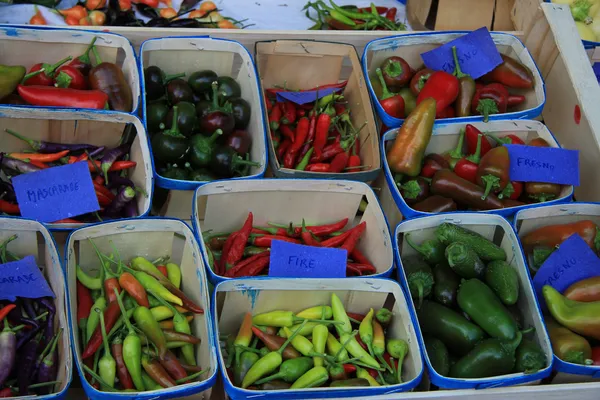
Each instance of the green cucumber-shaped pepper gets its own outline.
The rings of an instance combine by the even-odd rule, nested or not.
[[[477,233],[454,224],[448,223],[442,223],[436,230],[436,236],[441,242],[447,245],[456,242],[461,242],[470,246],[484,262],[485,261],[506,260],[506,251],[481,235]]]
[[[446,248],[446,255],[449,266],[460,276],[467,279],[483,277],[485,269],[485,265],[474,250],[467,244],[460,242],[454,242]]]
[[[485,337],[485,334],[481,328],[470,322],[456,311],[431,301],[425,300],[417,313],[420,326],[423,332],[439,339],[457,354],[463,355],[470,351],[475,345]]]
[[[445,262],[437,265],[433,270],[434,280],[433,297],[437,302],[450,307],[456,306],[456,298],[459,286],[460,286],[460,278]]]
[[[411,296],[414,300],[418,300],[417,308],[420,308],[424,297],[426,297],[430,294],[434,284],[434,279],[432,269],[424,260],[417,256],[407,257],[402,263],[407,280]]]
[[[426,241],[419,245],[414,242],[410,238],[410,234],[405,234],[404,239],[413,249],[420,253],[426,262],[432,265],[434,265],[445,261],[444,251],[446,247],[440,240],[436,238],[431,240]]]
[[[462,282],[458,292],[457,301],[460,308],[469,315],[471,319],[489,335],[492,337],[504,340],[513,340],[517,334],[518,328],[516,322],[510,313],[490,288],[481,281],[477,279],[472,279]]]
[[[504,261],[492,261],[487,266],[485,273],[485,282],[494,292],[505,305],[513,305],[517,303],[519,292],[519,278],[515,268],[514,269],[511,265]]]
[[[450,376],[457,378],[480,378],[504,375],[512,372],[515,365],[515,351],[521,341],[522,337],[521,332],[517,332],[514,338],[509,341],[505,341],[495,338],[485,340],[477,344],[474,349],[454,364],[450,370]]]
[[[439,375],[443,376],[447,376],[449,372],[450,368],[450,358],[448,350],[445,344],[440,340],[436,338],[427,336],[429,337],[424,337],[424,341],[428,357],[432,367]]]
[[[534,373],[546,367],[547,363],[547,359],[546,355],[540,346],[534,341],[527,339],[523,339],[516,350],[516,354],[515,372],[522,372],[527,374]]]

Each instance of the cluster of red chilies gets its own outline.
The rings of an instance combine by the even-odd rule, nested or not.
[[[266,227],[253,227],[253,214],[250,212],[244,224],[240,230],[230,233],[214,233],[208,232],[202,235],[209,258],[210,267],[217,275],[233,278],[265,274],[269,265],[271,241],[276,240],[318,247],[338,248],[347,250],[348,260],[346,271],[347,276],[356,276],[371,275],[376,273],[376,269],[369,260],[356,246],[361,237],[366,230],[366,222],[362,222],[349,230],[341,231],[349,223],[347,218],[332,224],[308,226],[302,220],[302,226],[284,225],[271,223]]]
[[[350,111],[346,106],[343,95],[332,93],[310,103],[298,105],[290,101],[278,101],[277,93],[290,90],[273,88],[266,90],[266,102],[269,115],[269,123],[272,142],[279,164],[284,168],[302,171],[330,173],[357,172],[367,167],[361,164],[360,151],[359,129],[355,129],[351,121]],[[301,91],[305,92],[329,89],[344,89],[348,81]]]

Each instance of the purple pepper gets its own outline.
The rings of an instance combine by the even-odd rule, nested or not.
[[[56,347],[59,339],[62,333],[63,329],[61,328],[52,341],[52,344],[47,355],[43,358],[39,368],[37,382],[40,383],[49,382],[54,380],[57,374],[57,354]],[[40,390],[40,394],[47,394],[50,388],[46,387]]]
[[[135,188],[134,184],[129,178],[121,176],[120,173],[115,171],[116,172],[113,172],[109,173],[110,183],[108,184],[108,188],[111,189],[115,188],[119,188],[122,186],[129,186]]]
[[[48,297],[43,297],[39,299],[38,298],[38,302],[42,304],[50,313],[56,313],[56,309],[54,304],[54,300],[52,298]]]
[[[17,378],[19,389],[19,395],[23,396],[28,393],[27,387],[30,385],[31,377],[35,364],[37,353],[41,338],[41,334],[37,334],[34,339],[28,341],[21,351],[19,353],[19,367],[17,370]]]
[[[11,329],[7,320],[5,320],[5,325],[3,330],[0,334],[0,386],[4,383],[11,372],[15,363],[16,349],[16,333]]]
[[[41,169],[27,162],[16,159],[11,158],[6,156],[5,153],[0,153],[0,166],[13,170],[20,173],[27,173],[40,171]]]
[[[42,327],[40,324],[32,329],[26,332],[18,338],[17,343],[17,350],[21,349],[23,346],[30,342],[33,337],[35,337],[36,334],[41,333]]]
[[[105,150],[105,146],[101,146],[96,149],[90,152],[89,151],[88,158],[91,159],[95,158]]]
[[[118,194],[108,207],[106,208],[105,213],[108,217],[115,218],[119,217],[122,211],[126,204],[134,199],[136,194],[134,189],[128,186],[121,188]]]
[[[34,304],[33,299],[27,298],[22,298],[23,307],[25,311],[30,318],[34,318],[37,316],[37,312],[34,309]]]
[[[57,143],[42,141],[33,140],[22,135],[16,132],[9,129],[5,129],[6,132],[15,137],[25,142],[34,150],[41,153],[55,153],[60,152],[66,150],[72,151],[95,150],[98,146],[87,144],[67,144]]]
[[[4,195],[3,199],[10,202],[16,202],[16,196],[13,185],[9,182],[0,179],[0,195]]]
[[[137,204],[137,202],[132,200],[127,203],[126,204],[121,215],[125,218],[130,218],[139,216],[139,212]]]
[[[129,153],[131,146],[130,144],[123,144],[113,149],[112,149],[105,153],[101,160],[101,169],[104,175],[106,183],[109,183],[108,175],[108,171],[114,162],[118,160],[121,157]]]
[[[51,339],[53,337],[54,331],[54,318],[55,314],[54,313],[49,311],[44,329],[44,343],[48,343]]]

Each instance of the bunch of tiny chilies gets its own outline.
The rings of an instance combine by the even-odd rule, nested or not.
[[[268,390],[303,389],[326,386],[334,388],[355,387],[375,387],[402,383],[402,365],[409,351],[408,343],[401,339],[387,339],[385,331],[394,316],[388,309],[383,308],[375,312],[372,307],[366,315],[346,312],[338,295],[331,293],[331,306],[324,305],[308,308],[296,314],[291,311],[278,310],[255,315],[247,312],[236,336],[231,335],[220,339],[228,355],[225,363],[229,379],[238,387],[251,390]]]
[[[331,224],[311,226],[307,226],[303,219],[302,226],[284,225],[272,223],[267,226],[253,227],[253,215],[251,211],[241,229],[232,233],[217,233],[207,232],[203,235],[210,266],[217,275],[233,278],[249,276],[256,276],[267,272],[270,261],[270,250],[273,240],[318,247],[323,247],[345,249],[349,255],[346,270],[347,276],[356,276],[371,275],[376,273],[376,269],[369,260],[356,246],[366,229],[365,221],[345,231],[341,230],[349,223],[347,218]]]
[[[190,323],[196,314],[203,313],[203,309],[190,300],[179,288],[181,284],[181,272],[178,265],[171,263],[156,266],[141,256],[133,258],[128,266],[124,265],[117,251],[109,256],[102,254],[90,239],[102,266],[98,277],[91,277],[77,265],[77,322],[80,329],[81,357],[86,380],[96,389],[107,392],[128,391],[149,391],[172,387],[194,381],[206,372],[197,365],[195,347],[201,340],[192,334]],[[111,263],[117,266],[116,272],[110,267]],[[155,263],[163,263],[165,259],[158,259]]]
[[[314,102],[298,105],[290,101],[279,101],[276,93],[290,90],[282,88],[272,88],[266,90],[266,102],[269,115],[269,123],[271,138],[278,162],[284,168],[310,172],[333,173],[358,172],[369,167],[361,164],[359,134],[362,128],[356,129],[352,123],[349,110],[343,96],[334,92],[319,99]],[[347,81],[321,86],[316,88],[299,91],[306,92],[316,91],[318,97],[318,90],[333,89],[338,92],[345,88]]]

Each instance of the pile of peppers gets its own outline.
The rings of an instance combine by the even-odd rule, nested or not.
[[[93,183],[100,208],[100,211],[58,221],[53,223],[70,223],[97,222],[112,219],[135,217],[139,215],[137,204],[138,191],[147,196],[142,189],[136,187],[132,181],[127,177],[129,171],[138,164],[134,161],[129,160],[129,156],[131,145],[136,135],[134,125],[128,124],[125,128],[121,138],[120,145],[111,149],[105,147],[88,144],[65,144],[31,139],[13,130],[6,129],[3,135],[11,135],[25,142],[31,148],[22,152],[0,153],[0,213],[11,215],[21,215],[13,185],[10,178],[20,174],[37,172],[45,169],[77,162],[87,162],[89,170],[92,175]]]
[[[369,7],[360,8],[352,5],[340,6],[329,0],[329,6],[323,1],[319,0],[314,2],[309,1],[304,8],[306,17],[315,23],[309,30],[378,30],[399,31],[406,30],[406,25],[396,20],[397,7],[379,7],[372,3]],[[312,9],[316,14],[316,18],[311,17]]]
[[[167,75],[157,66],[149,66],[144,71],[147,107],[146,123],[151,139],[153,154],[159,166],[160,176],[177,180],[210,181],[221,178],[227,178],[250,175],[250,167],[256,167],[261,165],[250,160],[250,153],[252,138],[247,129],[251,116],[251,106],[242,96],[240,85],[230,76],[218,76],[214,71],[204,70],[193,72],[185,81],[184,74]]]
[[[45,297],[35,299],[19,297],[14,302],[0,301],[0,324],[4,324],[0,334],[0,398],[33,395],[43,395],[53,393],[61,382],[56,380],[60,361],[59,357],[58,344],[62,337],[62,329],[57,330],[55,326],[56,306],[53,298]],[[0,244],[0,264],[19,260],[21,258],[7,249],[8,244],[16,239],[18,235],[12,235]]]
[[[542,292],[550,315],[544,317],[554,353],[557,357],[566,362],[583,365],[600,365],[600,340],[598,316],[600,312],[600,275],[589,277],[574,283],[564,290],[562,294],[550,286],[544,286]],[[594,222],[590,220],[581,220],[568,223],[543,226],[528,233],[520,238],[524,249],[530,259],[528,263],[531,275],[534,276],[551,254],[567,239],[573,235],[577,235],[586,242],[596,255],[600,250],[600,227]]]
[[[181,290],[182,276],[179,266],[162,258],[153,263],[140,256],[133,258],[127,266],[121,259],[117,250],[111,255],[102,254],[90,239],[92,245],[96,251],[101,266],[99,275],[94,277],[87,274],[81,267],[77,265],[77,320],[80,336],[82,367],[87,381],[98,390],[108,392],[127,391],[136,392],[157,390],[195,381],[206,372],[197,365],[195,345],[200,344],[200,339],[192,334],[190,323],[196,314],[201,314],[205,311],[196,304]]]
[[[505,144],[550,147],[549,143],[538,137],[530,140],[526,143],[515,133],[500,137],[488,133],[484,134],[474,126],[469,124],[461,129],[459,139],[455,148],[442,154],[432,153],[424,155],[433,131],[436,109],[436,101],[430,98],[419,104],[405,120],[392,146],[388,149],[386,157],[395,182],[405,202],[412,208],[419,211],[434,213],[462,210],[489,210],[521,206],[526,204],[543,202],[559,198],[563,188],[560,184],[537,182],[526,182],[510,181],[510,159],[508,150]]]
[[[330,173],[338,173],[359,172],[370,167],[362,164],[360,156],[361,143],[359,138],[359,134],[366,121],[361,128],[355,128],[351,120],[350,111],[343,95],[332,93],[320,98],[313,103],[308,103],[300,105],[287,100],[281,102],[277,100],[277,93],[290,90],[278,87],[269,89],[265,92],[271,139],[280,167],[300,171]],[[326,85],[300,92],[316,91],[318,96],[318,90],[329,89],[343,90],[348,81]]]
[[[402,383],[402,366],[410,348],[404,340],[386,338],[386,331],[393,317],[392,312],[385,308],[379,309],[376,313],[372,307],[366,315],[346,312],[339,296],[331,293],[331,306],[323,305],[314,306],[297,313],[290,311],[278,310],[255,315],[247,313],[236,335],[221,337],[221,345],[227,358],[225,362],[229,378],[236,386],[250,390],[293,390],[320,387],[340,388],[345,387],[374,387]]]
[[[434,237],[417,244],[408,232],[403,238],[418,254],[402,255],[402,262],[411,295],[416,304],[419,324],[424,335],[427,355],[433,367],[440,375],[455,378],[479,378],[492,377],[515,373],[533,373],[547,366],[546,356],[534,337],[528,338],[534,328],[524,329],[522,315],[517,302],[519,298],[519,278],[515,267],[506,261],[507,257],[505,250],[479,234],[455,224],[443,223],[436,228]],[[449,361],[454,357],[459,358],[454,364]]]
[[[216,274],[230,278],[253,276],[267,274],[270,261],[270,253],[271,241],[276,240],[318,247],[324,247],[346,249],[348,256],[346,271],[347,276],[356,276],[371,275],[378,272],[366,256],[358,249],[357,245],[367,226],[365,221],[347,230],[343,231],[348,223],[348,217],[332,224],[307,226],[303,219],[301,226],[294,226],[291,222],[287,225],[268,222],[268,226],[253,226],[253,215],[251,211],[241,229],[230,233],[214,233],[210,231],[203,234],[203,238],[209,259],[209,265]]]
[[[0,65],[0,73],[2,77],[0,84],[0,103],[4,104],[72,108],[95,109],[108,109],[126,112],[131,112],[133,105],[133,95],[121,68],[114,63],[102,61],[94,44],[96,37],[83,54],[75,58],[69,56],[53,64],[47,63],[38,63],[32,66],[28,73],[24,66],[16,66]],[[91,62],[90,51],[95,57],[95,63]]]
[[[452,74],[442,71],[434,71],[425,67],[414,71],[402,57],[396,56],[387,57],[376,71],[377,79],[381,88],[378,100],[385,113],[391,117],[403,119],[410,114],[414,108],[428,98],[436,99],[435,119],[439,119],[483,115],[485,123],[490,115],[510,112],[525,102],[526,97],[519,93],[534,87],[534,79],[531,71],[524,65],[507,55],[501,55],[503,62],[493,70],[476,81],[469,75],[462,72],[456,53],[456,47],[452,48],[456,67]],[[508,89],[515,89],[517,93],[510,93]]]

